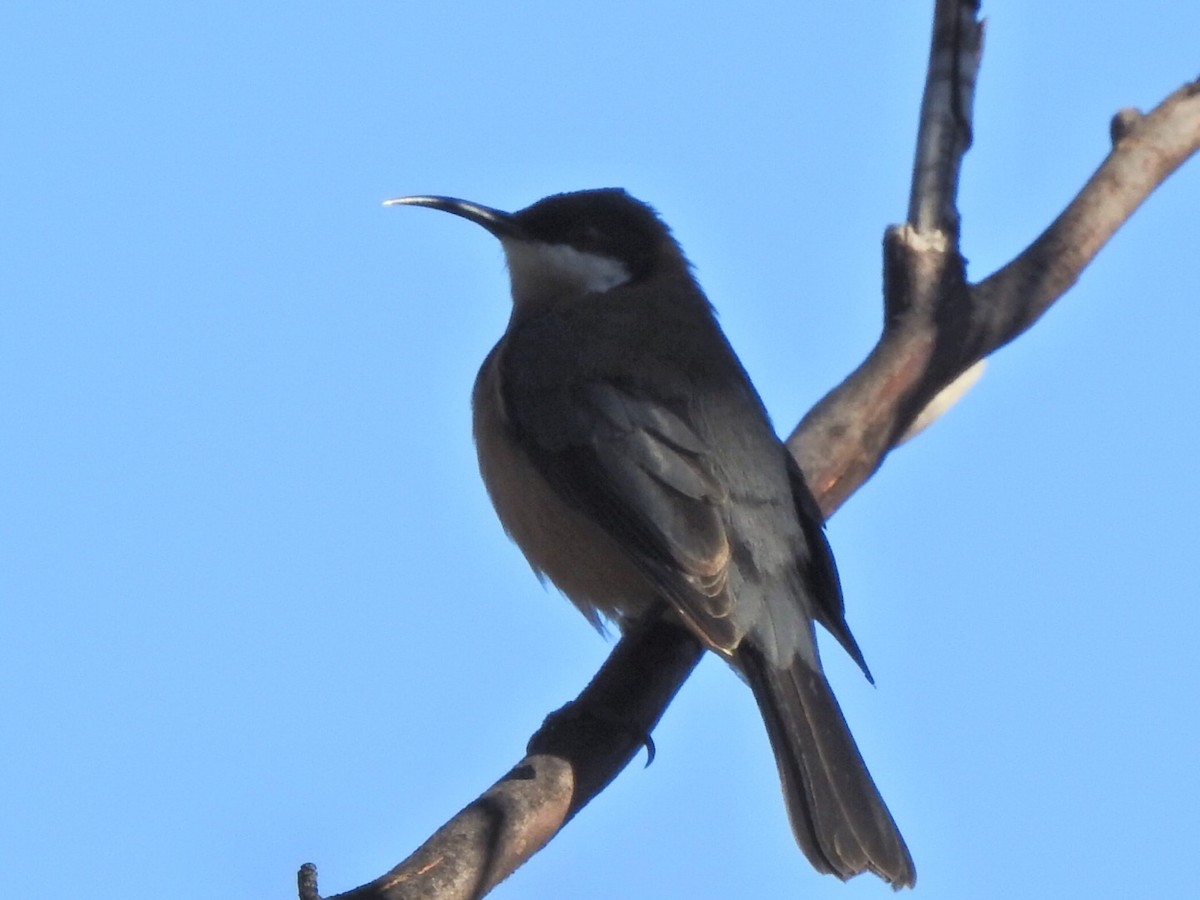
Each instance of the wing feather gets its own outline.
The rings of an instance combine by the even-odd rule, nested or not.
[[[686,402],[671,404],[660,398],[646,398],[608,382],[593,380],[534,391],[517,374],[505,378],[505,408],[522,445],[541,474],[570,505],[605,527],[630,554],[635,564],[712,646],[731,651],[743,637],[730,617],[734,602],[728,584],[732,550],[726,526],[728,495],[714,471],[703,441],[689,421]]]

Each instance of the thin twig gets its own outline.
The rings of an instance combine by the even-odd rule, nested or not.
[[[1083,269],[1150,194],[1200,148],[1200,78],[1180,88],[1147,115],[1137,115],[1135,111],[1123,110],[1114,117],[1114,147],[1095,174],[1053,223],[1018,257],[971,289],[973,311],[985,336],[988,353],[1025,331],[1075,283]]]
[[[972,116],[975,87],[983,49],[984,25],[976,18],[979,6],[978,0],[952,0],[936,4],[926,84],[922,101],[908,217],[908,222],[921,231],[943,231],[958,239],[959,223],[956,201],[962,158],[972,142]]]

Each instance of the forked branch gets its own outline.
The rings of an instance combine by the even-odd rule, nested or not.
[[[1146,115],[1124,110],[1113,119],[1111,153],[1062,214],[1013,261],[977,284],[968,284],[958,242],[957,187],[962,158],[972,139],[972,101],[984,35],[974,0],[937,0],[907,224],[888,229],[884,242],[885,323],[881,339],[859,368],[811,410],[787,440],[827,517],[870,477],[938,394],[987,356],[1029,328],[1075,281],[1107,241],[1149,195],[1200,146],[1200,80],[1185,85]],[[600,672],[574,704],[551,716],[530,742],[527,755],[496,784],[442,827],[414,854],[377,880],[328,900],[471,900],[481,897],[540,849],[631,760],[703,653],[695,638],[668,623],[653,621],[623,637]],[[315,868],[306,865],[300,872],[300,900],[319,900]]]

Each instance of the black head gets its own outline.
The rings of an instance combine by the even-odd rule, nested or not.
[[[479,224],[505,243],[520,242],[551,247],[567,247],[588,258],[606,259],[619,263],[631,282],[649,276],[660,261],[668,257],[682,259],[668,228],[650,206],[634,198],[621,188],[604,188],[551,195],[515,213],[508,213],[468,201],[439,196],[416,196],[387,201],[387,205],[399,204],[424,206],[452,213]]]
[[[624,264],[634,281],[648,276],[665,250],[675,248],[669,230],[650,206],[634,198],[621,188],[605,188],[551,195],[512,215],[512,219],[527,238],[551,245],[565,245],[586,254],[614,259]]]

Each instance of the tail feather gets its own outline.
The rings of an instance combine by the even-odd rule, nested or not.
[[[815,868],[843,879],[871,871],[897,889],[915,885],[915,869],[910,854],[865,765],[834,696],[823,674],[796,658],[790,668],[780,668],[765,660],[755,649],[744,644],[737,659],[751,685],[766,725],[783,785],[788,812],[798,844]]]

